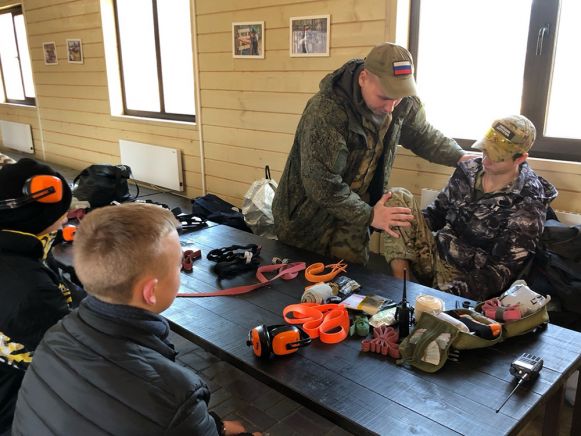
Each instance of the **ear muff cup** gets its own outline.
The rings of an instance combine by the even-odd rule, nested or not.
[[[0,210],[16,209],[31,203],[36,202],[47,204],[53,204],[60,203],[63,198],[63,182],[59,177],[48,175],[35,175],[26,180],[22,188],[23,196],[16,198],[0,200]]]
[[[270,326],[260,325],[250,330],[247,341],[246,342],[248,346],[252,346],[254,354],[258,357],[267,359],[272,355],[288,355],[296,352],[298,348],[311,344],[311,338],[303,331],[299,327],[291,325],[276,325]]]
[[[61,201],[63,196],[63,188],[61,179],[55,176],[47,175],[36,175],[27,180],[23,188],[23,194],[31,198],[36,201],[43,203],[57,203]]]
[[[252,346],[254,354],[258,357],[263,358],[269,358],[271,353],[271,347],[270,340],[267,327],[264,325],[260,325],[250,330],[247,342],[247,345]]]
[[[273,354],[278,355],[283,355],[295,353],[298,348],[296,347],[290,347],[287,345],[297,343],[300,339],[300,331],[294,326],[283,326],[272,329],[269,333],[271,340],[271,345]]]

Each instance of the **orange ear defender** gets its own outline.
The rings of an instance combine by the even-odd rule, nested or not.
[[[23,196],[18,198],[10,199],[0,200],[0,210],[13,209],[17,208],[35,201],[43,203],[57,203],[61,201],[63,196],[63,183],[61,179],[55,176],[47,175],[36,175],[27,179],[23,187]]]
[[[74,239],[75,234],[77,230],[77,227],[73,225],[68,225],[62,228],[62,236],[64,241],[68,242],[72,242]]]
[[[254,354],[258,357],[267,359],[272,355],[285,355],[295,353],[301,347],[308,346],[311,342],[311,338],[302,330],[299,327],[291,325],[274,325],[270,326],[260,325],[250,330],[246,344],[252,346]]]

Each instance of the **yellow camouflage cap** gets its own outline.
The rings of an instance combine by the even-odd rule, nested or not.
[[[522,154],[528,152],[535,140],[536,136],[536,129],[532,122],[527,118],[521,115],[511,115],[494,121],[491,128],[487,132],[484,137],[473,144],[472,148],[480,150],[485,150],[491,160],[497,162],[506,160],[511,158],[516,154]]]
[[[365,69],[377,76],[386,95],[394,99],[417,95],[416,86],[413,74],[413,60],[411,55],[408,50],[398,45],[387,42],[376,46],[372,49],[365,59],[364,64]]]

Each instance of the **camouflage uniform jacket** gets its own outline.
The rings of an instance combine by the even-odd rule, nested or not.
[[[548,206],[557,195],[557,190],[547,181],[538,175],[525,163],[521,165],[519,176],[511,186],[501,191],[483,194],[480,199],[475,199],[476,184],[477,176],[483,169],[481,157],[473,160],[460,163],[445,189],[440,193],[435,201],[423,211],[425,217],[431,230],[437,232],[436,239],[440,257],[465,275],[463,280],[455,280],[448,291],[478,300],[482,300],[497,296],[509,286],[525,265],[529,257],[534,253],[543,229]]]
[[[415,97],[404,98],[382,125],[374,129],[373,116],[364,103],[358,81],[359,74],[363,68],[363,60],[352,60],[323,79],[320,84],[320,91],[309,100],[297,128],[293,144],[273,202],[273,213],[275,221],[275,232],[281,241],[329,256],[328,235],[339,226],[351,228],[357,239],[367,243],[372,207],[380,198],[384,191],[384,184],[388,181],[395,155],[396,145],[400,144],[422,157],[436,163],[453,166],[463,154],[462,149],[453,141],[427,123],[424,110],[419,99]]]

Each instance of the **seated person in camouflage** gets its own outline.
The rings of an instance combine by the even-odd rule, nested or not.
[[[65,179],[48,166],[39,163],[32,159],[24,158],[15,163],[8,163],[0,168],[0,436],[10,428],[18,391],[35,349],[47,329],[68,313],[71,300],[69,291],[61,282],[57,274],[47,266],[46,259],[56,232],[66,220],[66,214],[72,199],[72,193]],[[43,189],[45,177],[62,191],[60,196],[51,194],[49,190]],[[35,179],[33,185],[27,182]],[[37,187],[38,180],[42,186]]]
[[[557,195],[556,189],[531,169],[526,161],[536,134],[535,126],[525,116],[515,115],[494,121],[484,138],[475,143],[472,147],[483,150],[483,156],[460,164],[434,202],[424,210],[420,210],[412,194],[404,189],[393,189],[393,197],[386,203],[391,206],[410,207],[416,219],[410,228],[398,228],[402,238],[384,238],[385,257],[395,277],[402,278],[404,268],[412,272],[419,283],[476,300],[483,300],[497,296],[510,286],[535,250],[543,229],[549,204]]]
[[[421,101],[416,96],[412,57],[406,49],[391,43],[384,43],[372,49],[365,60],[355,58],[321,80],[319,92],[309,100],[297,128],[291,151],[273,201],[273,209],[275,232],[281,241],[307,250],[357,263],[367,263],[370,227],[387,232],[390,236],[399,237],[390,227],[397,226],[406,227],[413,218],[408,208],[384,206],[390,194],[383,191],[389,177],[398,144],[433,162],[454,167],[458,161],[469,158],[455,141],[446,137],[427,122]]]

